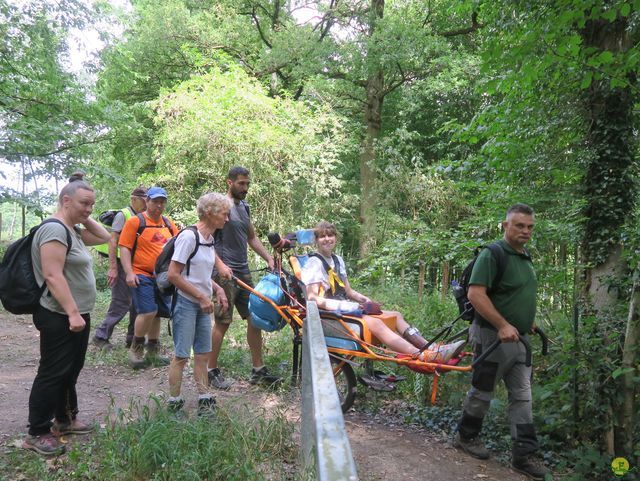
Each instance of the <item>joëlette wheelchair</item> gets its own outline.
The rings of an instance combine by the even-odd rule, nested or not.
[[[420,373],[434,375],[430,398],[432,405],[436,402],[439,378],[442,374],[453,371],[460,372],[469,372],[498,346],[499,340],[472,363],[465,361],[473,355],[465,351],[445,363],[420,361],[417,354],[413,355],[402,354],[383,347],[370,331],[362,318],[329,311],[319,310],[326,343],[343,412],[348,411],[355,401],[357,380],[354,368],[363,364],[370,377],[380,373],[373,370],[373,362],[381,361],[403,366]],[[308,255],[289,255],[290,271],[282,266],[283,253],[295,247],[295,237],[282,238],[277,234],[269,234],[269,240],[274,250],[275,271],[267,273],[254,288],[235,277],[236,283],[251,292],[249,305],[254,326],[267,331],[276,331],[288,324],[293,331],[293,352],[292,383],[297,386],[301,373],[301,360],[302,328],[306,313],[306,289],[299,277]],[[428,341],[421,351],[426,350],[436,342],[450,342],[468,336],[467,327],[458,332],[453,331],[456,324],[462,318],[462,314]],[[389,328],[395,331],[396,319],[393,315],[374,315],[382,320]],[[525,339],[521,338],[527,350],[527,358],[530,365],[531,349]],[[403,376],[393,376],[392,381],[402,380]]]

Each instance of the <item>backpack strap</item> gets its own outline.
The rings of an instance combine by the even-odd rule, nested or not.
[[[67,247],[66,251],[65,258],[69,255],[72,245],[72,237],[70,232],[66,225],[58,219],[54,218],[48,218],[41,222],[40,226],[38,228],[45,224],[50,223],[55,223],[59,224],[63,226],[66,233],[67,243]],[[46,288],[47,289],[46,280],[40,288],[43,295]],[[47,295],[51,297],[51,292],[47,290]],[[35,230],[34,230],[32,234],[35,234]]]
[[[335,294],[343,291],[346,297],[346,292],[344,287],[344,283],[343,279],[339,276],[340,265],[339,261],[336,255],[332,253],[332,258],[334,262],[334,268],[331,267],[326,260],[321,254],[317,253],[313,253],[308,256],[318,258],[321,262],[328,276],[328,279],[332,295],[337,295]]]
[[[131,251],[131,262],[133,266],[133,260],[137,247],[138,239],[146,228],[146,220],[142,212],[135,215],[139,219],[139,224]]]
[[[497,271],[492,283],[492,287],[488,293],[494,293],[498,290],[500,282],[501,282],[506,269],[507,261],[507,257],[501,245],[497,242],[493,242],[485,247],[490,250],[494,259],[496,263]]]
[[[48,223],[57,223],[63,226],[65,230],[67,239],[67,247],[66,256],[68,256],[72,246],[72,237],[69,230],[65,224],[61,221],[59,219],[53,218],[48,218],[41,222],[40,226],[41,226]],[[34,233],[35,235],[35,230]]]
[[[190,273],[190,265],[192,258],[196,255],[201,244],[199,238],[200,237],[196,226],[192,225],[187,227],[183,231],[188,229],[194,233],[196,245],[193,251],[187,259],[186,263],[187,277]]]
[[[170,222],[169,222],[168,218],[163,215],[162,218],[163,221],[165,226],[170,232],[173,238],[176,234],[173,229]]]
[[[136,215],[136,213],[132,206],[128,206],[120,210],[124,216],[125,222],[134,215]]]
[[[186,272],[188,277],[190,271],[190,265],[191,261],[197,253],[200,246],[213,247],[215,243],[200,243],[200,236],[196,225],[192,225],[186,227],[177,234],[179,235],[186,230],[191,230],[194,234],[196,243],[193,251],[187,259],[186,264]]]
[[[137,248],[138,239],[146,228],[147,227],[146,222],[145,216],[141,213],[137,213],[136,216],[139,220],[139,226],[136,233],[136,238],[134,239],[134,243],[131,250],[131,259],[133,264],[133,259],[135,252]],[[168,219],[163,215],[162,218],[164,225],[170,232],[172,237],[176,235]],[[158,228],[158,226],[150,226],[153,227]]]

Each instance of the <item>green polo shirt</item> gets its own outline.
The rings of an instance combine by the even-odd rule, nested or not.
[[[498,241],[506,255],[506,268],[499,285],[496,289],[492,284],[497,272],[497,265],[490,250],[484,248],[480,253],[474,265],[470,279],[469,284],[486,286],[488,290],[494,289],[489,296],[497,311],[511,324],[518,329],[521,334],[528,332],[534,324],[536,309],[536,303],[537,281],[531,258],[528,253],[517,253],[504,239]]]

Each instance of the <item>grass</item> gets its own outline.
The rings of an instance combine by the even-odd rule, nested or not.
[[[116,421],[97,433],[87,442],[71,444],[67,455],[53,460],[48,460],[28,451],[16,450],[9,453],[0,469],[0,479],[55,481],[70,480],[132,480],[167,481],[224,480],[235,481],[254,480],[293,481],[306,479],[306,474],[297,475],[298,451],[292,440],[293,426],[278,409],[268,412],[256,412],[247,406],[226,406],[218,409],[215,419],[199,417],[181,418],[166,411],[160,399],[152,398],[146,405],[132,404],[128,410],[117,412]]]
[[[114,413],[108,418],[116,420],[92,436],[78,437],[78,442],[70,443],[67,455],[49,461],[32,452],[10,448],[0,454],[0,480],[48,481],[67,480],[147,480],[176,481],[199,480],[256,480],[293,481],[311,479],[308,470],[302,471],[298,463],[298,449],[294,441],[292,424],[285,417],[281,408],[257,411],[249,406],[224,403],[214,421],[195,417],[180,419],[167,413],[161,406],[165,402],[151,397],[146,404],[132,404],[127,410]],[[251,369],[251,358],[246,339],[246,323],[240,319],[232,323],[226,335],[219,363],[227,376],[237,379],[248,379]],[[276,333],[264,333],[263,358],[272,371],[284,377],[285,381],[279,393],[286,404],[290,377],[291,330],[286,328]],[[105,352],[90,348],[87,353],[86,365],[127,366],[127,351],[124,346],[127,324],[126,317],[116,328],[112,341],[117,349]],[[92,314],[91,336],[104,317],[110,300],[110,291],[99,291],[95,309]],[[163,319],[162,342],[170,352],[172,341]]]

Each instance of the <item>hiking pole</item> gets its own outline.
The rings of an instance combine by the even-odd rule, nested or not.
[[[542,355],[545,356],[548,354],[548,350],[549,340],[547,335],[546,334],[540,327],[536,326],[533,331],[535,333],[540,337],[542,344]]]
[[[480,364],[500,345],[502,341],[500,339],[496,339],[493,343],[472,362],[472,367],[475,368]],[[529,368],[532,364],[532,360],[531,349],[529,342],[523,336],[519,334],[519,341],[522,342],[525,347],[526,353],[525,365]]]

